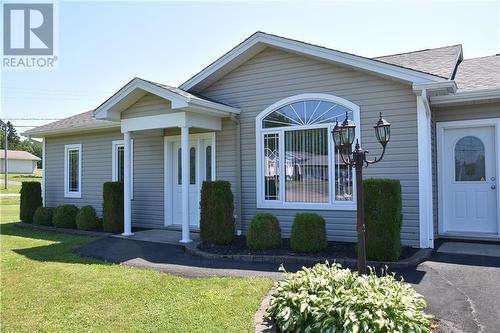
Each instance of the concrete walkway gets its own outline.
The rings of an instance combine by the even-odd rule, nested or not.
[[[438,253],[433,258],[413,268],[393,270],[398,277],[402,277],[420,293],[424,295],[428,303],[428,312],[441,320],[441,332],[485,333],[496,332],[500,326],[500,257]],[[112,237],[107,237],[87,244],[77,249],[79,254],[126,265],[160,271],[187,277],[228,276],[251,277],[278,279],[282,278],[282,274],[278,272],[278,264],[246,262],[219,259],[210,260],[189,255],[178,245],[139,241]],[[295,271],[302,268],[298,265],[286,265],[287,271]]]

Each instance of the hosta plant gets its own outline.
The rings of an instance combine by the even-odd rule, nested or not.
[[[424,312],[426,305],[424,298],[403,281],[396,280],[393,274],[388,274],[384,271],[380,278],[371,270],[369,274],[360,276],[348,269],[344,269],[338,264],[318,264],[311,268],[305,268],[295,273],[287,273],[281,268],[285,275],[285,279],[277,283],[277,287],[266,314],[275,320],[280,329],[285,332],[329,332],[356,333],[360,332],[381,333],[405,333],[430,332],[431,321],[432,317]]]

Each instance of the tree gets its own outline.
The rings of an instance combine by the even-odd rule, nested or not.
[[[0,121],[1,130],[0,139],[0,145],[3,149],[5,146],[4,136],[5,134],[5,130],[4,126],[6,125],[7,127],[8,135],[7,133],[8,143],[8,148],[12,150],[18,150],[21,140],[16,130],[10,121],[5,122],[1,120]]]

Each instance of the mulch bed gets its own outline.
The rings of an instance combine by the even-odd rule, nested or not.
[[[246,240],[244,236],[237,236],[230,245],[212,245],[201,243],[198,246],[199,249],[206,252],[222,255],[247,255],[270,256],[303,256],[320,257],[343,258],[349,258],[356,259],[357,255],[355,249],[355,243],[329,241],[326,249],[322,252],[310,253],[294,252],[290,246],[289,239],[284,239],[281,248],[272,250],[257,251],[249,249],[246,245]],[[401,252],[400,260],[408,258],[414,254],[420,249],[408,247],[402,247]]]

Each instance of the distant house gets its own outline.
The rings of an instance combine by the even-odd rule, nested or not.
[[[8,167],[7,171],[10,173],[16,173],[31,174],[36,172],[37,168],[37,162],[41,160],[40,158],[28,152],[24,151],[12,150],[7,150]],[[3,173],[5,164],[4,160],[5,158],[5,150],[1,149],[0,152],[0,172]]]

